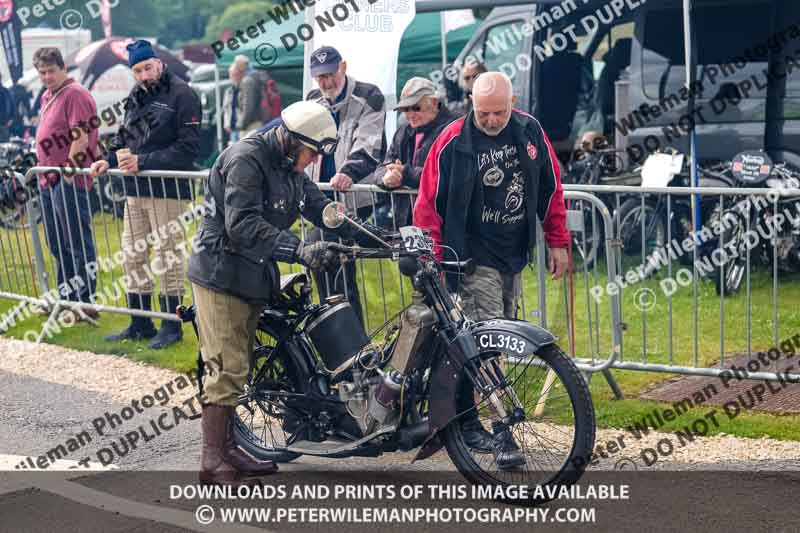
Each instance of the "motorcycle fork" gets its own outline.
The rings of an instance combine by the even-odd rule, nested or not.
[[[503,423],[512,424],[521,421],[524,417],[524,408],[516,393],[507,380],[498,356],[484,360],[483,364],[471,365],[467,374],[472,381],[474,386],[479,389]],[[515,407],[510,416],[503,402],[503,398],[507,396]]]

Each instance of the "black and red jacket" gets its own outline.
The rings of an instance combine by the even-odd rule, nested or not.
[[[449,124],[436,139],[428,155],[423,170],[413,218],[415,227],[430,230],[438,259],[455,260],[454,252],[461,261],[469,257],[466,233],[470,216],[481,211],[483,184],[478,178],[478,160],[472,145],[475,129],[473,112]],[[530,214],[536,213],[542,221],[547,246],[553,248],[562,248],[570,246],[570,236],[566,226],[566,215],[558,161],[549,140],[538,121],[528,114],[514,109],[509,124],[526,179],[526,211],[528,215],[528,261],[532,259],[535,245],[536,221]]]

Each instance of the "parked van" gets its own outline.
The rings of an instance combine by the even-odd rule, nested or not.
[[[459,55],[455,65],[460,66],[469,61],[482,61],[488,69],[506,72],[513,81],[518,107],[537,116],[560,154],[568,154],[585,131],[600,131],[619,147],[625,147],[633,162],[642,161],[649,152],[669,146],[688,152],[689,131],[696,131],[699,158],[707,160],[727,159],[746,149],[800,148],[800,3],[789,0],[694,0],[692,17],[696,46],[695,84],[687,89],[683,2],[679,0],[588,0],[558,0],[494,9]],[[696,110],[689,116],[687,103],[691,94],[696,98]]]

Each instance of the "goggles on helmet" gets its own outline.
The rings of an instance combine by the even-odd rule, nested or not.
[[[338,143],[338,139],[326,138],[319,141],[315,140],[300,133],[292,131],[291,133],[297,137],[301,141],[319,153],[326,155],[331,155],[333,154]]]

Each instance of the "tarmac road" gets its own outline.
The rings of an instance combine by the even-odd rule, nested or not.
[[[222,524],[201,525],[195,513],[207,500],[172,495],[171,490],[196,483],[195,469],[199,461],[199,420],[181,420],[174,428],[122,454],[119,440],[125,433],[170,410],[154,408],[114,428],[105,426],[101,437],[91,423],[106,412],[119,413],[124,406],[104,395],[11,373],[0,371],[0,469],[8,471],[0,475],[0,532],[62,532],[295,531],[384,531],[502,530],[529,531],[545,522],[549,531],[678,531],[726,528],[735,531],[797,531],[800,479],[798,472],[688,472],[589,473],[580,484],[631,485],[628,499],[611,501],[574,500],[548,504],[525,516],[508,522],[455,521],[453,515],[439,514],[434,522],[424,520],[413,523],[354,522],[347,525],[310,515],[295,515],[296,522],[281,521]],[[390,454],[383,457],[330,460],[305,457],[281,467],[280,473],[265,480],[266,485],[292,487],[350,486],[357,490],[377,485],[414,486],[462,484],[446,455],[440,452],[430,460],[410,464],[412,453]],[[355,495],[348,499],[326,497],[322,494],[301,499],[259,498],[245,502],[210,500],[218,514],[221,505],[310,513],[312,508],[357,510],[373,506],[385,509],[423,508],[428,510],[467,509],[499,513],[520,508],[483,500],[393,499],[380,495]],[[23,458],[45,456],[59,445],[78,444],[77,435],[86,430],[92,439],[40,472],[30,470]],[[594,509],[593,519],[575,523],[553,523],[555,512],[573,506],[572,512]],[[101,471],[102,450],[114,450],[114,441],[118,447],[113,455],[114,472]]]

